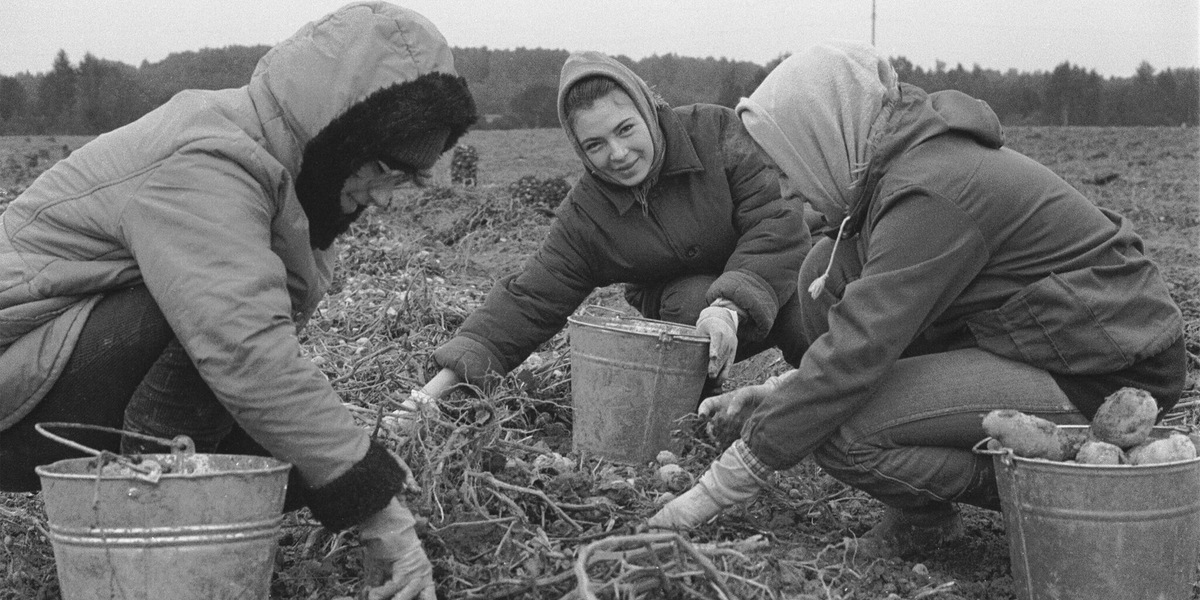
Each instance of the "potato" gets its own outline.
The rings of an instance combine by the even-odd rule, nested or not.
[[[1091,430],[1093,438],[1127,449],[1140,444],[1147,440],[1156,420],[1158,409],[1157,403],[1149,393],[1137,388],[1125,387],[1110,395],[1100,407],[1091,423]]]
[[[993,410],[983,418],[983,426],[988,435],[997,440],[1004,447],[1011,449],[1015,455],[1027,458],[1040,458],[1057,461],[1061,461],[1074,458],[1073,452],[1077,446],[1073,441],[1072,437],[1048,420],[1014,410]]]
[[[1129,450],[1127,454],[1130,464],[1135,465],[1150,465],[1194,459],[1197,455],[1197,449],[1188,436],[1181,433],[1175,432],[1166,438],[1148,441]]]
[[[657,474],[661,482],[669,489],[676,492],[680,492],[689,489],[693,485],[695,481],[692,475],[677,464],[669,463],[659,467]]]
[[[1080,447],[1075,459],[1079,463],[1097,465],[1119,465],[1127,461],[1124,453],[1120,447],[1100,440],[1089,440]]]

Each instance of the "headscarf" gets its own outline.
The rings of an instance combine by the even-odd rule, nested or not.
[[[578,81],[584,78],[597,75],[608,77],[616,82],[632,100],[639,113],[646,122],[653,142],[653,158],[648,176],[639,188],[646,189],[657,179],[665,153],[664,135],[659,124],[657,108],[668,106],[662,98],[651,90],[644,80],[618,61],[601,53],[592,51],[584,51],[571,53],[562,67],[558,89],[557,107],[560,123],[569,141],[587,169],[593,176],[615,185],[623,185],[596,169],[577,139],[565,110],[564,103],[568,90]]]
[[[888,112],[884,108],[899,97],[897,76],[890,63],[871,46],[861,43],[840,41],[813,47],[786,59],[773,70],[750,96],[741,100],[736,109],[748,132],[776,163],[804,199],[813,202],[832,224],[843,222],[856,198],[872,154],[872,140],[880,134]]]

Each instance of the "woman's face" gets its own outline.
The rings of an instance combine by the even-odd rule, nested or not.
[[[831,222],[839,224],[845,212],[840,205],[828,198],[820,197],[806,197],[801,194],[797,187],[769,153],[760,145],[755,142],[759,155],[765,166],[776,173],[782,198],[793,198],[802,202],[807,202],[816,210],[824,215]]]
[[[594,168],[622,185],[635,186],[644,181],[649,174],[654,156],[653,142],[647,124],[628,95],[620,91],[613,91],[595,101],[591,107],[577,110],[572,119],[574,133],[589,160]]]

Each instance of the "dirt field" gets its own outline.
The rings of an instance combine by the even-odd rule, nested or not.
[[[793,476],[777,476],[771,489],[748,508],[731,511],[691,537],[659,540],[668,549],[651,553],[633,549],[618,557],[611,545],[636,533],[670,486],[658,479],[655,466],[627,467],[571,453],[570,369],[566,335],[557,335],[495,392],[482,399],[456,393],[441,414],[425,416],[417,440],[397,438],[378,417],[429,377],[427,357],[481,301],[495,279],[518,268],[539,243],[550,221],[542,207],[511,196],[509,185],[525,176],[574,180],[580,168],[558,130],[472,132],[462,141],[479,149],[479,187],[451,186],[447,158],[438,167],[435,187],[397,199],[390,210],[369,213],[346,237],[336,286],[301,340],[310,357],[322,367],[363,425],[390,441],[415,469],[424,490],[407,501],[422,518],[420,533],[435,565],[440,597],[451,598],[576,598],[576,564],[583,564],[592,583],[621,580],[648,598],[718,598],[713,582],[720,580],[736,598],[856,600],[1005,600],[1014,598],[1003,519],[997,514],[967,508],[968,536],[961,544],[911,560],[862,562],[848,555],[846,539],[866,532],[880,516],[881,504],[831,479],[807,460]],[[1007,144],[1051,167],[1095,202],[1130,216],[1170,282],[1172,295],[1184,311],[1191,362],[1185,409],[1167,416],[1172,425],[1200,422],[1200,190],[1200,135],[1195,128],[1009,128]],[[327,535],[303,511],[286,516],[272,589],[273,599],[355,598],[360,566],[355,534]],[[43,511],[37,494],[0,494],[0,600],[60,597]],[[35,175],[88,138],[0,138],[0,209],[28,185]],[[682,467],[698,477],[717,453],[684,422]],[[754,382],[782,369],[776,355],[767,353],[737,366],[731,385]],[[629,312],[614,289],[598,290],[588,302]],[[632,568],[652,555],[658,562],[652,578]],[[1200,600],[1199,576],[1191,599]]]

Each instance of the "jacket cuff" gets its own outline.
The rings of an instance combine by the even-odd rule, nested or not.
[[[381,443],[372,441],[365,456],[345,473],[320,488],[305,490],[304,498],[314,517],[327,529],[339,531],[363,522],[368,517],[383,509],[403,489],[406,473]]]
[[[501,377],[506,371],[499,355],[483,343],[470,337],[460,334],[435,350],[433,354],[433,360],[439,367],[451,369],[468,383],[485,389]]]
[[[748,314],[749,320],[745,325],[747,341],[755,342],[763,340],[772,329],[780,304],[775,292],[762,278],[744,271],[728,271],[719,276],[708,289],[706,300],[710,303],[719,298],[728,299]]]
[[[766,482],[775,470],[770,467],[757,458],[744,440],[739,438],[731,445],[731,450],[740,458],[752,475],[753,475],[762,482]]]

